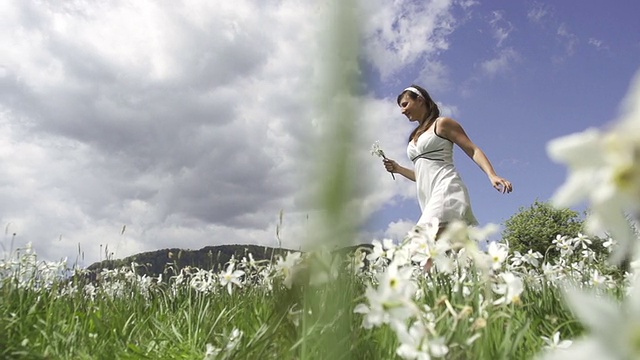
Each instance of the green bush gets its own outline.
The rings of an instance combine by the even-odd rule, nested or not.
[[[557,235],[573,237],[577,236],[582,230],[584,222],[579,213],[570,209],[558,209],[547,203],[536,200],[529,208],[521,207],[518,213],[510,217],[505,223],[505,227],[502,233],[503,239],[508,242],[512,251],[518,251],[521,253],[525,253],[531,250],[539,252],[544,255],[552,244]],[[550,252],[547,256],[553,256],[558,254]]]

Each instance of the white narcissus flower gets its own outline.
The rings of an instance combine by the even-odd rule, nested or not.
[[[226,345],[226,351],[230,351],[236,348],[240,342],[241,339],[243,335],[242,331],[236,328],[234,328],[229,336],[229,340]]]
[[[576,237],[572,240],[573,242],[574,248],[576,248],[579,246],[581,246],[583,250],[587,250],[592,244],[592,241],[585,235],[579,232],[577,237]]]
[[[372,242],[373,246],[372,252],[365,257],[372,263],[377,266],[380,266],[385,260],[389,260],[393,259],[394,253],[396,249],[395,245],[391,239],[385,239],[381,242],[375,238]]]
[[[301,260],[301,252],[289,252],[284,260],[282,257],[279,257],[276,263],[275,267],[276,271],[284,277],[283,283],[287,288],[291,288],[296,271],[296,267],[300,264]]]
[[[493,240],[489,245],[488,249],[488,253],[491,258],[492,264],[492,269],[497,270],[501,268],[508,255],[508,248],[503,244],[499,244]]]
[[[354,313],[356,313],[364,315],[362,324],[363,328],[368,329],[386,324],[396,325],[403,324],[408,319],[415,315],[419,311],[413,302],[409,298],[395,297],[387,289],[375,288],[369,286],[365,291],[365,296],[367,300],[368,304],[362,303],[357,305],[354,309]]]
[[[564,292],[567,302],[578,318],[589,330],[589,335],[562,352],[552,352],[542,359],[640,359],[640,307],[640,277],[635,277],[627,297],[620,302],[611,297],[597,296],[592,292],[588,292],[577,288],[570,288]]]
[[[510,272],[500,274],[500,277],[503,281],[503,283],[494,285],[493,290],[497,295],[502,295],[502,297],[498,299],[493,302],[494,305],[509,304],[513,303],[518,304],[520,303],[520,295],[524,289],[522,280]]]
[[[357,305],[353,312],[357,313],[364,314],[363,325],[366,329],[386,323],[402,323],[414,315],[419,311],[413,300],[418,288],[414,282],[412,277],[413,269],[409,266],[399,266],[395,261],[390,263],[387,269],[378,275],[378,288],[373,288],[370,284],[364,294],[369,304],[361,304]]]
[[[448,241],[440,240],[435,243],[435,245],[431,249],[430,255],[433,260],[434,265],[437,270],[441,272],[448,273],[452,273],[454,269],[454,262],[451,256],[447,254],[451,249],[451,245]]]
[[[627,213],[638,214],[640,206],[640,73],[638,73],[624,102],[624,112],[620,120],[606,132],[593,129],[552,140],[547,147],[548,155],[555,161],[566,164],[570,171],[567,181],[557,190],[552,199],[553,204],[560,207],[568,207],[586,199],[590,202],[590,212],[586,222],[587,230],[591,233],[607,231],[621,244],[612,254],[611,259],[615,264],[624,259],[625,254],[630,253],[636,240],[635,235],[629,225],[626,217]]]
[[[543,255],[538,252],[534,252],[533,250],[529,250],[526,254],[523,255],[523,261],[529,264],[534,267],[538,267],[539,263],[538,259],[542,259]]]
[[[242,284],[240,278],[246,273],[241,270],[234,270],[235,263],[230,263],[225,271],[220,274],[220,285],[224,287],[225,285],[227,288],[227,290],[230,295],[232,294],[232,286],[235,285],[242,288]]]
[[[541,337],[545,343],[545,349],[552,350],[561,349],[565,349],[571,346],[572,342],[571,340],[560,340],[560,332],[556,332],[551,336],[553,337],[549,338],[544,336]]]
[[[380,148],[379,141],[375,141],[372,145],[372,146],[370,151],[372,155],[376,155],[384,159],[386,159],[386,157],[384,151]],[[395,180],[395,176],[392,172],[391,174],[393,179]]]
[[[482,227],[469,226],[462,221],[453,221],[446,227],[437,243],[441,241],[447,241],[453,250],[464,250],[461,260],[467,257],[472,259],[476,267],[486,274],[492,266],[491,260],[487,254],[481,251],[478,244],[484,241],[498,230],[498,226],[494,224],[488,224]]]
[[[600,287],[604,285],[608,282],[608,278],[599,273],[598,269],[594,269],[591,274],[590,281],[589,280],[590,285],[596,288]]]
[[[417,287],[413,281],[413,269],[410,267],[401,265],[395,262],[391,262],[384,273],[378,275],[379,289],[390,294],[394,298],[400,297],[403,298],[412,298],[415,294]]]
[[[558,234],[554,240],[551,242],[560,253],[562,257],[566,257],[572,255],[573,253],[573,249],[572,240],[567,236],[560,235]]]
[[[372,145],[370,151],[372,155],[376,155],[380,157],[385,158],[385,156],[384,151],[380,148],[379,141],[375,141]]]
[[[395,331],[401,344],[396,351],[397,355],[404,359],[410,359],[429,360],[431,359],[429,335],[429,330],[422,322],[418,321],[412,324],[407,330],[404,324],[396,327]],[[441,351],[441,349],[436,349]]]
[[[207,344],[206,345],[206,350],[204,360],[212,360],[217,359],[221,351],[222,350],[218,348],[209,343]]]

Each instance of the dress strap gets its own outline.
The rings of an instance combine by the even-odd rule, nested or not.
[[[441,138],[451,142],[452,141],[447,138],[442,136],[437,133],[437,121],[441,118],[436,118],[438,119],[434,120],[433,127],[434,125],[434,131],[433,131],[435,135]]]
[[[439,152],[444,151],[444,149],[438,149],[429,151],[426,152],[418,155],[412,158],[411,161],[414,162],[418,159],[424,159],[434,161],[444,161],[444,159],[440,158],[436,158],[432,157],[433,155],[437,156]]]

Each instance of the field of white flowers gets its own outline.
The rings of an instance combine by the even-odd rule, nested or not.
[[[555,262],[545,261],[540,253],[510,253],[507,244],[492,242],[484,252],[476,245],[492,232],[491,228],[469,228],[455,223],[437,242],[433,241],[434,228],[415,228],[401,244],[374,241],[374,247],[343,257],[329,252],[291,253],[275,261],[258,263],[249,255],[241,259],[232,259],[222,272],[192,268],[179,269],[179,275],[168,278],[136,275],[136,266],[104,271],[92,282],[82,269],[69,269],[65,262],[53,263],[41,262],[30,248],[21,249],[0,263],[0,357],[4,359],[112,359],[116,358],[183,359],[298,359],[302,358],[415,359],[525,359],[572,351],[572,341],[583,335],[590,319],[576,319],[564,300],[562,288],[590,289],[590,296],[569,293],[589,303],[576,308],[578,314],[592,306],[605,307],[604,299],[622,299],[634,277],[606,264],[605,257],[594,253],[592,240],[583,235],[573,238],[558,236],[550,245],[550,254],[558,255]],[[611,307],[605,321],[615,327],[628,321],[626,315]],[[329,303],[340,305],[336,312],[326,308]],[[434,267],[426,273],[424,267],[430,259]],[[608,250],[615,246],[610,240],[605,245]]]

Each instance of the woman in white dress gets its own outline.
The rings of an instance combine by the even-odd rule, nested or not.
[[[453,144],[458,145],[487,175],[490,182],[494,188],[502,193],[510,193],[513,188],[509,181],[497,175],[491,163],[483,151],[471,141],[460,124],[452,118],[440,116],[438,107],[424,88],[413,85],[403,90],[396,100],[402,112],[410,121],[419,123],[410,135],[407,150],[408,157],[414,164],[413,169],[401,166],[396,161],[389,159],[382,159],[387,171],[400,174],[408,179],[416,182],[418,199],[422,213],[417,225],[429,223],[433,218],[438,218],[441,231],[453,220],[463,220],[469,225],[477,225],[477,221],[473,213],[467,188],[453,164]]]

